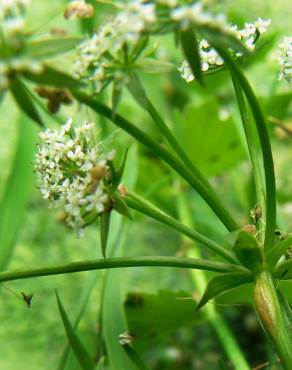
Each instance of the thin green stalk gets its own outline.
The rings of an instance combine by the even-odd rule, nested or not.
[[[279,259],[287,250],[291,245],[292,247],[292,235],[289,235],[288,237],[277,244],[268,252],[267,256],[267,260],[270,265],[273,266],[277,263]]]
[[[233,252],[221,246],[215,242],[192,229],[176,220],[151,204],[151,203],[145,200],[141,197],[133,193],[129,193],[129,195],[125,199],[128,206],[133,209],[149,216],[173,228],[178,231],[192,240],[198,241],[208,248],[228,261],[232,263],[239,264]]]
[[[184,150],[171,131],[166,123],[162,118],[159,113],[149,99],[147,99],[146,109],[152,118],[159,128],[161,132],[174,150],[184,163],[186,167],[190,167],[197,177],[201,179],[201,181],[206,183],[207,186],[210,186],[208,182],[200,172],[190,160]]]
[[[246,272],[241,266],[234,265],[227,263],[204,260],[205,259],[195,259],[174,257],[156,256],[148,256],[146,257],[122,257],[98,259],[87,261],[73,262],[62,265],[55,265],[47,267],[44,267],[33,269],[9,271],[0,273],[0,283],[7,281],[26,279],[34,277],[68,274],[76,272],[117,268],[150,266],[165,267],[173,267],[193,269],[198,269],[219,272]]]
[[[253,114],[261,146],[265,176],[265,184],[266,202],[265,206],[266,210],[266,219],[265,240],[264,247],[268,250],[273,246],[275,237],[276,217],[276,189],[274,167],[270,141],[264,117],[262,111],[255,95],[246,77],[230,55],[228,51],[217,47],[218,52],[222,57],[230,70],[233,76],[238,82],[242,88],[248,101]]]
[[[185,167],[179,160],[166,149],[157,143],[150,137],[130,122],[118,114],[112,116],[112,110],[103,104],[83,93],[75,90],[72,92],[76,99],[82,103],[92,108],[93,110],[112,121],[115,125],[121,128],[140,142],[153,151],[156,155],[162,159],[172,168],[184,178],[202,197],[206,201],[229,231],[235,230],[239,228],[229,211],[225,207],[218,196],[212,188],[206,185],[205,180],[203,183],[202,179],[196,177],[189,168]]]
[[[228,325],[223,318],[214,305],[209,304],[202,308],[203,312],[215,331],[225,352],[232,363],[235,370],[251,370],[241,350]],[[178,205],[178,211],[180,215],[180,219],[186,224],[191,227],[193,227],[193,221],[184,195],[179,188]],[[202,296],[207,285],[207,280],[203,271],[193,270],[191,274],[197,292]],[[200,252],[196,244],[192,243],[187,249],[186,254],[188,258],[201,258]]]
[[[246,108],[244,97],[242,89],[235,76],[231,75],[234,88],[237,99],[238,104],[243,126],[244,130],[250,158],[252,166],[252,171],[254,179],[256,192],[257,204],[260,205],[263,211],[263,214],[265,214],[265,204],[266,202],[265,197],[264,180],[262,174],[260,162],[259,155],[257,148],[257,143],[256,138],[254,135],[253,128],[251,127],[251,123],[248,116],[248,112]]]

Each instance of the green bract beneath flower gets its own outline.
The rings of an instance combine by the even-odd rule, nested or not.
[[[285,36],[283,40],[279,46],[280,52],[279,58],[279,62],[281,67],[281,72],[279,78],[285,80],[289,83],[291,84],[292,82],[292,36]]]
[[[38,147],[38,151],[36,157],[35,167],[40,181],[40,189],[44,198],[50,201],[51,206],[56,207],[63,207],[67,215],[67,220],[68,224],[76,229],[80,235],[85,226],[106,210],[109,205],[108,186],[111,180],[111,172],[109,163],[114,159],[115,152],[103,153],[100,148],[101,144],[97,144],[94,140],[93,130],[94,124],[85,122],[82,126],[73,128],[71,118],[67,123],[61,127],[60,131],[48,129],[40,134],[42,145]]]
[[[256,22],[252,23],[246,23],[244,28],[240,29],[235,25],[225,24],[224,28],[230,32],[233,32],[235,37],[240,40],[247,49],[251,51],[255,50],[255,45],[258,38],[262,33],[266,32],[269,25],[270,25],[271,21],[270,19],[265,20],[260,18]],[[224,62],[216,50],[212,48],[206,39],[202,39],[199,43],[199,51],[201,59],[202,66],[201,67],[203,72],[218,68],[218,66],[222,66]],[[187,61],[183,61],[179,68],[182,76],[188,83],[194,80],[194,76],[189,65]],[[239,52],[235,52],[235,57],[240,57],[243,55]],[[223,19],[222,22],[223,25]]]
[[[1,58],[0,67],[0,92],[9,87],[9,80],[13,73],[28,71],[35,74],[40,73],[43,67],[41,63],[30,58],[21,55],[21,51],[24,49],[26,36],[25,29],[25,17],[26,7],[30,4],[30,0],[0,0],[0,60]]]

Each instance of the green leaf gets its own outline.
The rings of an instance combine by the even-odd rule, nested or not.
[[[17,104],[22,111],[30,118],[41,126],[43,126],[43,123],[35,106],[31,98],[26,89],[26,87],[19,78],[15,76],[12,80],[10,86],[10,90]]]
[[[203,85],[203,81],[201,65],[201,60],[198,41],[194,33],[191,29],[188,29],[184,31],[181,31],[180,38],[181,36],[181,44],[185,55],[189,64],[194,75],[196,80],[202,85]]]
[[[227,274],[218,275],[212,278],[209,282],[203,296],[198,304],[197,309],[202,308],[207,302],[221,294],[240,285],[246,284],[252,281],[252,275],[237,273],[225,273]]]
[[[74,320],[74,325],[73,327],[76,332],[81,319],[85,311],[88,302],[94,287],[95,287],[98,276],[96,272],[95,274],[88,275],[88,277],[84,283],[80,298],[77,304],[76,316]],[[68,361],[70,353],[71,348],[69,343],[64,350],[61,356],[60,361],[57,368],[58,370],[62,370],[67,369],[69,365]]]
[[[124,154],[121,165],[120,166],[118,169],[119,170],[114,171],[114,176],[112,182],[115,187],[117,187],[120,183],[122,179],[124,172],[127,159],[128,153],[128,148],[127,148]]]
[[[176,70],[176,66],[172,63],[167,62],[165,61],[161,61],[156,59],[146,58],[141,58],[135,63],[135,67],[143,72],[151,74],[155,74],[168,73],[173,71]]]
[[[139,354],[134,350],[134,348],[127,344],[126,344],[122,346],[124,347],[123,348],[126,353],[138,370],[150,370],[149,368],[144,362],[141,358]]]
[[[35,151],[36,131],[31,122],[27,122],[26,116],[20,115],[17,121],[18,127],[18,141],[15,150],[14,160],[11,168],[9,177],[0,204],[0,270],[5,270],[9,264],[10,259],[12,255],[17,238],[22,228],[28,200],[32,187],[34,177],[32,164]]]
[[[196,307],[196,303],[189,293],[181,291],[176,292],[165,290],[161,290],[154,294],[139,292],[129,293],[125,301],[125,309],[130,331],[135,337],[134,345],[140,352],[154,347],[158,344],[166,340],[181,327],[189,326],[196,322],[202,320],[202,314],[195,312]]]
[[[264,248],[268,250],[273,246],[275,237],[276,219],[276,188],[274,168],[272,152],[268,131],[266,126],[265,119],[257,99],[248,81],[241,70],[227,51],[218,47],[217,50],[230,70],[233,77],[242,88],[249,103],[256,125],[258,136],[260,141],[265,175],[266,205],[266,217],[265,240]]]
[[[57,291],[56,292],[56,296],[59,310],[64,326],[67,336],[69,342],[71,347],[74,352],[75,355],[78,360],[80,365],[83,370],[94,370],[95,366],[94,362],[93,361],[89,355],[81,342],[78,337],[72,325],[71,324]]]
[[[227,111],[227,117],[222,120],[220,118],[220,108],[218,102],[213,98],[205,100],[201,105],[193,104],[188,104],[182,114],[177,114],[175,118],[180,128],[181,133],[180,137],[180,141],[184,143],[184,148],[193,163],[202,171],[205,176],[214,176],[219,175],[231,169],[246,158],[243,146],[240,141],[238,133],[235,124],[234,118]]]
[[[261,248],[255,236],[248,232],[242,230],[238,232],[234,247],[233,248],[238,258],[243,265],[248,268],[255,272],[261,270],[263,266],[263,257]]]
[[[114,118],[116,114],[121,100],[122,94],[122,87],[120,83],[119,82],[115,82],[113,83],[112,100],[112,117]]]
[[[131,73],[129,76],[129,81],[127,85],[128,89],[133,97],[139,105],[145,109],[147,109],[148,103],[148,99],[145,91],[138,77],[135,73]]]
[[[270,265],[273,266],[277,263],[280,257],[288,250],[291,245],[292,247],[292,235],[289,235],[288,237],[277,244],[267,253],[267,259]]]
[[[49,37],[49,38],[31,41],[32,42],[27,43],[25,51],[25,55],[32,58],[45,58],[58,55],[74,50],[77,45],[82,41],[82,38],[76,37]]]
[[[108,237],[109,233],[110,225],[111,211],[105,211],[107,212],[103,212],[100,217],[100,235],[101,245],[102,255],[105,259],[106,255],[106,250]]]
[[[29,72],[23,72],[22,75],[26,78],[38,84],[45,85],[54,86],[64,88],[76,88],[81,87],[85,84],[75,79],[69,75],[50,66],[45,65],[41,73],[37,73],[37,74]]]

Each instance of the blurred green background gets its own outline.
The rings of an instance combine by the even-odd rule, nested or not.
[[[207,88],[203,90],[194,84],[188,85],[175,74],[144,77],[149,93],[173,126],[178,138],[184,143],[185,149],[217,188],[221,196],[242,224],[248,223],[249,210],[253,205],[253,193],[249,166],[239,127],[239,119],[230,85],[224,73],[207,79]],[[1,303],[0,308],[0,370],[15,370],[56,369],[66,342],[63,326],[57,310],[54,288],[58,288],[69,315],[73,318],[78,310],[82,293],[93,273],[98,277],[79,327],[78,333],[92,353],[98,353],[97,343],[98,317],[103,272],[39,278],[5,283],[0,292]],[[18,211],[17,194],[15,198],[15,212],[11,218],[20,225],[18,235],[8,235],[15,243],[12,255],[0,254],[1,269],[29,268],[99,257],[99,239],[97,229],[93,226],[87,229],[83,238],[77,239],[73,231],[66,228],[60,221],[59,212],[47,208],[46,202],[41,199],[31,164],[33,159],[30,153],[21,153],[20,160],[24,159],[23,175],[29,185],[27,205],[23,214]],[[252,1],[239,0],[235,1],[209,1],[216,10],[230,14],[230,18],[239,22],[254,21],[258,16],[272,19],[270,30],[263,38],[275,40],[246,71],[260,98],[266,114],[292,129],[291,91],[286,83],[277,81],[278,70],[275,51],[277,39],[291,31],[291,2],[287,0],[258,0]],[[153,369],[215,369],[220,359],[224,360],[224,355],[209,327],[198,313],[198,318],[186,316],[185,321],[179,330],[172,321],[179,320],[173,315],[166,323],[170,330],[152,348],[150,343],[143,350]],[[248,305],[251,298],[249,288],[239,289],[225,295],[218,300],[218,307],[239,337],[243,349],[254,366],[265,360],[270,349],[263,339],[253,314]],[[192,295],[193,289],[189,274],[175,269],[145,269],[123,270],[119,277],[124,298],[130,292],[136,294],[136,301],[141,292],[149,294],[149,300],[159,293],[167,295],[167,291],[179,292],[179,296],[188,298]],[[9,95],[0,104],[0,196],[5,200],[9,177],[15,163],[17,148],[25,124],[33,143],[37,143],[37,128],[17,110]],[[173,215],[177,215],[175,180],[172,173],[140,146],[137,167],[129,170],[138,172],[136,191],[144,195]],[[127,228],[128,237],[125,242],[124,253],[128,255],[173,255],[180,253],[181,241],[176,233],[148,219],[138,216]],[[275,124],[269,123],[272,140],[277,179],[280,222],[283,229],[289,231],[292,227],[292,162],[291,137]],[[40,0],[33,1],[29,8],[28,21],[29,29],[41,35],[54,26],[63,27],[74,33],[78,33],[78,21],[65,21],[62,15],[65,2]],[[198,230],[220,241],[224,241],[224,230],[200,199],[186,188]],[[144,113],[134,106],[132,99],[125,94],[121,109],[122,113],[159,138],[158,133]],[[80,113],[77,106],[62,108],[60,115],[64,117],[73,115],[76,122],[84,118],[100,121],[93,113]],[[122,149],[131,142],[123,133],[110,128],[104,131],[113,135],[112,141]],[[34,294],[30,309],[10,291]],[[133,295],[126,300],[130,319],[135,317],[135,300]],[[175,58],[175,49],[164,42],[163,53]],[[179,315],[185,315],[185,310],[192,310],[187,299]],[[67,369],[74,370],[79,368],[73,357]],[[291,283],[286,283],[285,291],[292,297]],[[16,191],[26,191],[19,183]],[[9,234],[9,228],[5,224],[4,232]],[[48,119],[48,125],[53,125],[52,120]],[[173,310],[170,304],[165,310]]]

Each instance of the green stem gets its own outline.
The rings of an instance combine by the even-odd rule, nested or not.
[[[233,252],[221,246],[215,242],[185,225],[181,223],[154,206],[149,202],[145,200],[141,197],[133,193],[129,193],[129,195],[125,199],[128,206],[133,209],[147,215],[152,218],[157,220],[169,226],[178,231],[192,240],[197,241],[201,243],[209,249],[221,256],[228,261],[232,263],[238,264],[239,263],[235,256]]]
[[[193,259],[173,257],[157,256],[148,256],[146,257],[122,257],[101,259],[89,260],[54,266],[45,267],[34,269],[9,271],[0,273],[0,283],[2,282],[37,277],[55,275],[72,273],[84,271],[97,270],[116,268],[137,267],[148,266],[185,268],[194,269],[200,269],[224,273],[227,272],[243,272],[242,267],[236,265],[219,262],[205,260],[203,259]]]
[[[249,120],[242,89],[235,76],[232,74],[232,80],[237,99],[238,104],[243,126],[244,130],[250,158],[252,166],[252,171],[254,179],[256,192],[257,204],[261,206],[263,210],[263,214],[265,214],[265,193],[264,184],[257,147],[257,143],[250,120]]]
[[[239,228],[235,221],[223,204],[218,196],[211,187],[206,186],[206,182],[201,179],[196,177],[189,168],[185,167],[179,160],[166,149],[157,143],[150,137],[130,122],[118,114],[112,116],[112,110],[103,104],[83,93],[79,91],[73,90],[72,93],[77,100],[90,107],[95,111],[108,119],[128,133],[154,152],[159,157],[164,160],[167,164],[183,177],[202,197],[206,201],[226,227],[229,230],[235,230]]]
[[[241,350],[228,325],[223,318],[214,305],[209,304],[201,309],[212,326],[218,337],[223,348],[233,365],[235,370],[251,370]],[[180,219],[186,224],[191,227],[193,226],[192,218],[184,194],[180,189],[178,189],[179,193],[178,200],[178,211],[180,215]],[[192,270],[191,274],[197,292],[202,296],[207,285],[207,281],[204,271]],[[187,249],[187,258],[200,258],[201,256],[199,249],[193,242]]]
[[[208,182],[200,172],[190,160],[184,150],[171,131],[166,123],[162,118],[156,109],[147,97],[146,109],[152,118],[159,128],[161,132],[174,150],[181,159],[185,165],[187,167],[191,168],[195,175],[199,178],[207,185],[205,186],[210,186]]]
[[[270,272],[264,271],[257,275],[254,292],[254,301],[256,310],[260,321],[265,331],[272,342],[281,360],[284,369],[288,370],[292,370],[292,344],[291,317],[287,316],[287,311],[279,299],[279,296],[276,290],[275,284]]]
[[[264,247],[268,250],[273,246],[275,237],[276,217],[276,189],[274,167],[270,141],[264,117],[257,99],[248,81],[243,73],[231,56],[228,51],[217,47],[218,52],[222,57],[230,70],[233,76],[235,76],[238,82],[241,86],[246,96],[253,114],[261,146],[265,176],[265,187],[266,201],[265,205],[266,211],[266,219],[265,240]]]
[[[140,356],[134,349],[131,345],[125,344],[124,346],[123,344],[123,349],[124,349],[128,356],[136,366],[137,369],[140,370],[150,370],[149,368],[144,362]]]

